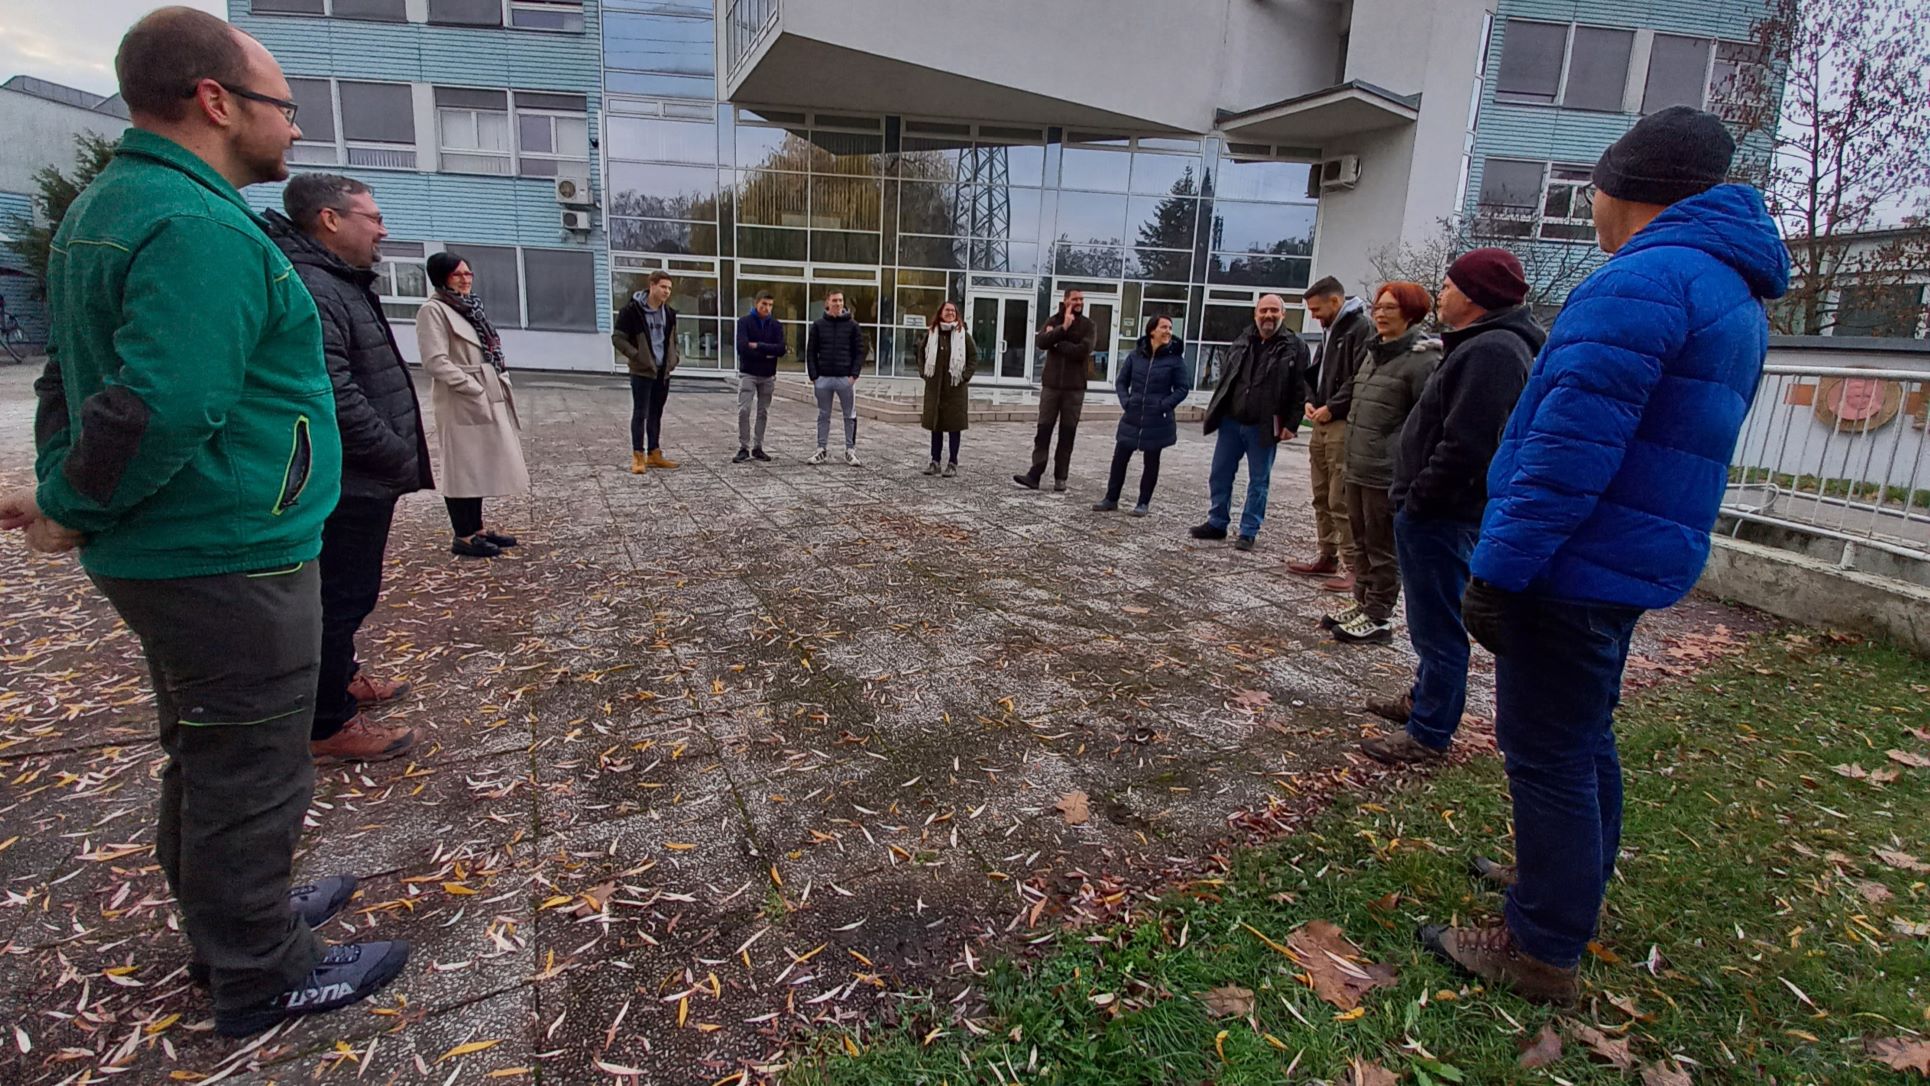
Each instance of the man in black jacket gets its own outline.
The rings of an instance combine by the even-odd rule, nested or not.
[[[1460,604],[1469,580],[1469,564],[1487,499],[1486,478],[1504,429],[1546,335],[1524,302],[1527,288],[1519,260],[1503,249],[1472,250],[1451,264],[1438,301],[1446,352],[1404,425],[1395,448],[1391,500],[1395,506],[1395,543],[1407,600],[1408,631],[1419,665],[1409,694],[1391,703],[1368,703],[1369,710],[1404,728],[1390,738],[1370,738],[1361,744],[1366,754],[1388,765],[1437,762],[1446,756],[1465,705],[1469,646]]]
[[[316,302],[343,449],[342,497],[324,525],[321,558],[322,646],[311,747],[317,762],[374,761],[401,756],[417,743],[413,728],[374,723],[363,710],[403,697],[410,685],[381,679],[364,670],[356,660],[355,635],[379,597],[383,559],[398,497],[435,486],[416,391],[373,286],[380,243],[387,235],[380,211],[364,183],[337,174],[303,174],[290,181],[282,196],[287,217],[268,212],[272,234]]]
[[[1058,428],[1058,445],[1053,460],[1055,492],[1066,491],[1071,458],[1090,374],[1097,333],[1093,322],[1083,314],[1083,293],[1075,287],[1066,289],[1059,312],[1037,334],[1035,346],[1046,354],[1041,381],[1038,423],[1031,465],[1027,472],[1014,476],[1014,482],[1028,489],[1039,489],[1050,451],[1053,431]]]
[[[1224,540],[1229,532],[1232,488],[1242,458],[1247,463],[1248,483],[1236,548],[1251,551],[1265,515],[1272,468],[1279,440],[1291,440],[1303,416],[1308,349],[1295,332],[1284,327],[1284,299],[1271,293],[1257,300],[1254,325],[1228,349],[1219,381],[1207,409],[1203,432],[1218,435],[1209,476],[1211,503],[1208,521],[1189,530],[1194,539]]]
[[[855,385],[868,355],[868,346],[861,326],[847,310],[843,292],[834,290],[826,296],[824,313],[812,323],[807,336],[806,357],[807,375],[813,386],[818,406],[817,449],[806,462],[814,465],[826,463],[831,409],[834,398],[841,404],[845,433],[844,462],[855,467],[860,463],[855,451],[857,432]]]
[[[1376,334],[1363,299],[1347,296],[1341,283],[1330,275],[1314,283],[1302,296],[1308,311],[1325,330],[1310,371],[1309,398],[1303,409],[1313,425],[1308,445],[1318,548],[1315,558],[1287,563],[1290,573],[1328,577],[1321,587],[1342,592],[1353,590],[1353,573],[1342,568],[1342,556],[1352,553],[1349,512],[1346,504],[1345,451],[1353,380]]]

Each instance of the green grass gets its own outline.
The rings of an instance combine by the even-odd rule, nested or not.
[[[1628,784],[1623,856],[1596,955],[1584,960],[1582,1020],[1628,1036],[1641,1060],[1687,1056],[1696,1083],[1888,1083],[1906,1078],[1863,1057],[1861,1039],[1930,1033],[1930,940],[1893,931],[1891,919],[1930,922],[1930,883],[1878,860],[1874,849],[1896,849],[1930,861],[1930,770],[1890,763],[1887,749],[1930,752],[1907,728],[1930,728],[1930,666],[1891,648],[1772,635],[1692,681],[1648,691],[1625,704],[1618,723]],[[1417,923],[1489,913],[1499,902],[1462,873],[1470,851],[1508,851],[1508,808],[1498,759],[1486,758],[1414,783],[1386,799],[1328,812],[1306,833],[1236,855],[1222,885],[1197,884],[1164,900],[1132,926],[1064,934],[1041,955],[998,962],[981,982],[991,1009],[969,1033],[941,1002],[910,1001],[891,1023],[815,1036],[784,1079],[799,1086],[1007,1083],[1278,1083],[1297,1057],[1292,1081],[1343,1080],[1350,1058],[1376,1060],[1408,1082],[1635,1082],[1636,1075],[1592,1060],[1571,1040],[1558,1063],[1540,1071],[1517,1068],[1518,1043],[1555,1018],[1549,1010],[1471,986],[1420,951],[1411,934]],[[1295,979],[1293,965],[1242,927],[1247,924],[1277,941],[1314,918],[1335,921],[1373,958],[1399,968],[1398,986],[1369,993],[1362,1018],[1344,1022]],[[1240,1018],[1213,1019],[1194,995],[1223,984],[1255,990],[1257,1031]],[[1894,782],[1876,785],[1831,771],[1839,763],[1900,770]],[[1882,883],[1895,897],[1879,906],[1860,897],[1853,879]],[[1633,1022],[1608,999],[1630,1000],[1649,1020]],[[1114,1014],[1093,1002],[1104,993],[1131,1004]],[[1391,911],[1370,904],[1398,892]]]

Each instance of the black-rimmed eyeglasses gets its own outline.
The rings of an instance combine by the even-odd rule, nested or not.
[[[213,79],[216,84],[229,93],[238,97],[271,105],[280,110],[290,125],[294,125],[299,108],[299,104],[291,100],[279,98],[244,88],[234,87]],[[199,88],[198,84],[184,92],[182,98],[195,97]]]

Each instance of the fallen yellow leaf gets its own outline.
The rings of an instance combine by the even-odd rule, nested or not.
[[[446,1052],[438,1058],[438,1063],[487,1050],[501,1043],[500,1039],[490,1039],[490,1040],[470,1042],[458,1045]]]

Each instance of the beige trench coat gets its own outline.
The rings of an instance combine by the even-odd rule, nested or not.
[[[520,444],[520,428],[509,380],[488,363],[477,334],[467,319],[440,301],[432,298],[417,314],[416,331],[423,368],[434,380],[431,398],[441,460],[436,475],[439,491],[446,498],[496,497],[527,492],[529,478]]]

